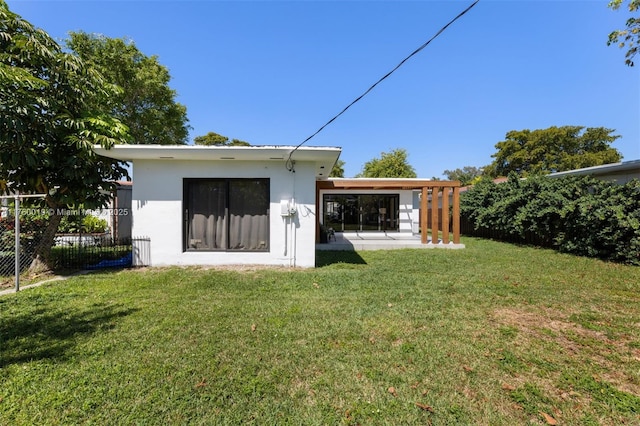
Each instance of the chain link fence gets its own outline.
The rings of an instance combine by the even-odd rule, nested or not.
[[[5,286],[8,281],[15,281],[16,270],[22,274],[28,270],[34,260],[36,247],[40,243],[42,236],[40,232],[31,230],[29,224],[22,223],[19,233],[18,255],[16,260],[16,231],[13,217],[10,220],[0,219],[0,282]]]
[[[21,200],[37,199],[42,198],[43,194],[35,194],[31,195],[0,196],[0,287],[4,287],[7,283],[14,282],[16,291],[19,290],[20,274],[28,268],[33,260],[36,247],[40,243],[44,224],[39,220],[33,220],[25,221],[20,215],[20,204]]]
[[[49,252],[48,267],[55,272],[67,272],[77,270],[91,270],[107,268],[121,268],[135,266],[146,266],[150,264],[150,239],[146,237],[121,237],[117,229],[103,229],[99,232],[85,232],[83,226],[71,230],[68,223],[65,232],[57,233]],[[20,283],[20,276],[28,271],[35,257],[37,247],[41,244],[44,230],[49,220],[46,209],[31,208],[27,205],[21,205],[18,196],[1,197],[0,214],[0,289],[11,287],[12,282],[18,292]],[[99,219],[99,215],[90,217],[90,222]],[[64,213],[69,217],[74,216],[68,211]],[[16,222],[16,210],[20,220]],[[106,211],[106,217],[114,214]],[[79,216],[85,216],[84,212]]]

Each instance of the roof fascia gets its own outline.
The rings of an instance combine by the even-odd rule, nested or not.
[[[425,187],[444,187],[451,188],[460,187],[460,181],[438,181],[422,179],[397,179],[375,178],[356,178],[352,179],[330,179],[317,182],[318,189],[402,189],[406,190],[421,189]]]

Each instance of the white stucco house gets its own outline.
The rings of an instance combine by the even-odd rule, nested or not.
[[[96,146],[95,151],[100,155],[132,162],[135,182],[132,191],[132,235],[149,237],[151,265],[192,265],[257,264],[311,267],[315,266],[316,214],[316,180],[328,176],[342,149],[333,147],[302,147],[248,146],[231,147],[132,145],[118,145],[108,150]]]
[[[422,244],[448,245],[459,243],[459,227],[457,207],[458,182],[439,182],[417,179],[328,179],[329,175],[341,152],[339,147],[247,146],[190,146],[118,145],[108,150],[100,147],[94,147],[97,154],[133,163],[134,181],[131,206],[133,236],[150,238],[150,265],[211,265],[252,264],[309,267],[315,267],[315,252],[322,224],[338,232],[401,233],[409,236],[417,234],[418,228],[427,229],[427,200],[434,191],[453,191],[453,241],[449,241],[449,232],[438,233],[439,225],[449,230],[448,214],[444,219],[436,206],[430,213],[434,238],[428,239],[426,232],[422,234]]]

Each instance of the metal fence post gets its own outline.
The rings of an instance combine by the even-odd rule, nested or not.
[[[14,201],[14,223],[13,228],[14,236],[13,251],[10,251],[10,236],[9,232],[11,228],[9,219],[8,221],[0,220],[0,236],[3,236],[0,240],[0,278],[9,278],[11,274],[11,267],[9,258],[13,256],[14,263],[13,270],[15,292],[20,291],[20,275],[22,267],[21,253],[21,233],[20,210],[20,200],[27,198],[45,198],[47,194],[20,194],[17,190],[13,191],[9,190],[10,195],[0,195],[0,199],[3,210],[9,218],[9,209],[7,203],[3,201],[11,199]],[[26,246],[28,250],[30,245],[27,242]],[[0,217],[1,220],[5,217]]]

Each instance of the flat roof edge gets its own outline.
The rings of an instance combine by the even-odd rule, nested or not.
[[[623,162],[613,163],[577,169],[566,171],[552,173],[547,176],[551,177],[557,177],[573,175],[583,175],[603,173],[620,171],[635,170],[640,170],[640,159],[636,160],[631,160]]]

